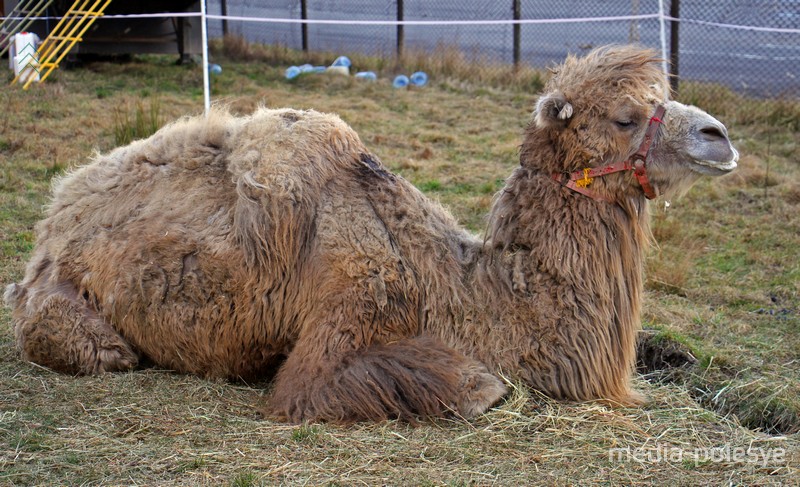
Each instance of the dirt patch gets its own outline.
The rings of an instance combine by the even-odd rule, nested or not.
[[[654,330],[642,330],[639,334],[637,342],[637,358],[636,365],[637,371],[650,381],[661,382],[673,382],[696,364],[698,360],[692,353],[689,347]]]
[[[781,435],[797,433],[800,429],[800,419],[795,408],[776,397],[773,391],[761,384],[759,380],[749,381],[744,384],[736,385],[732,377],[721,377],[717,374],[701,374],[699,362],[688,346],[655,330],[642,330],[638,336],[636,369],[646,380],[656,383],[675,383],[683,386],[699,405],[718,414],[736,416],[741,425],[752,430],[773,435]]]

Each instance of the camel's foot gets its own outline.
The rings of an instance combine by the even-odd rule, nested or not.
[[[605,398],[595,401],[610,407],[619,408],[631,408],[640,407],[646,405],[649,401],[648,397],[637,391],[631,389],[627,391],[626,395],[614,398]]]
[[[487,411],[490,407],[498,402],[507,392],[507,388],[503,382],[493,374],[489,373],[485,366],[479,363],[477,367],[472,367],[463,375],[464,383],[462,390],[461,402],[455,408],[461,416],[468,419],[483,413]]]
[[[115,371],[129,370],[137,365],[138,357],[127,342],[100,317],[81,300],[74,297],[72,292],[66,292],[62,290],[41,298],[40,305],[29,312],[25,311],[26,305],[22,302],[14,311],[14,321],[17,343],[24,359],[60,372],[89,375]]]
[[[325,356],[313,348],[308,349],[298,346],[281,369],[276,380],[276,386],[267,411],[270,416],[295,422],[314,420],[349,422],[364,420],[377,421],[396,418],[412,422],[419,418],[452,416],[472,417],[485,411],[506,393],[505,385],[481,364],[431,338],[417,337],[351,351],[339,357]]]

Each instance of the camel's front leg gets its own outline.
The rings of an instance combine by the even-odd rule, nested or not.
[[[480,363],[467,357],[433,338],[421,336],[400,339],[389,343],[373,343],[359,348],[358,341],[362,338],[329,322],[315,327],[303,336],[277,375],[275,388],[267,410],[271,416],[295,422],[310,420],[345,422],[397,418],[412,421],[417,418],[459,415],[468,418],[484,412],[505,394],[506,387]]]

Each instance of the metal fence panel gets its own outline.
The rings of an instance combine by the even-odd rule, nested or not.
[[[518,27],[520,62],[537,67],[546,67],[560,61],[569,53],[581,53],[599,45],[635,42],[661,50],[659,0],[502,0],[491,2],[468,0],[270,0],[226,0],[228,15],[243,17],[301,19],[303,3],[309,20],[358,20],[397,21],[400,10],[404,21],[512,21],[516,2],[522,24]],[[800,0],[665,0],[664,13],[669,16],[675,1],[680,11],[678,50],[675,54],[679,61],[678,70],[682,79],[718,83],[748,94],[760,96],[800,96]],[[356,52],[391,57],[397,54],[398,36],[401,29],[403,49],[432,51],[441,46],[456,47],[476,62],[509,63],[514,61],[514,24],[507,23],[487,25],[405,25],[400,29],[395,25],[307,25],[308,49],[341,53]],[[297,49],[303,48],[301,23],[266,23],[250,21],[229,21],[229,32],[240,34],[250,41],[283,45]],[[219,15],[221,0],[208,2],[210,13]],[[220,22],[211,22],[211,36],[222,36]]]

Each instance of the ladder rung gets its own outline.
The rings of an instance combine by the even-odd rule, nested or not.
[[[75,11],[69,11],[65,16],[75,15],[96,16],[100,16],[105,15],[101,12],[93,11],[91,11],[73,10]]]
[[[48,39],[61,40],[73,40],[78,42],[82,41],[82,38],[78,37],[62,36],[54,36],[52,35],[48,37]]]

